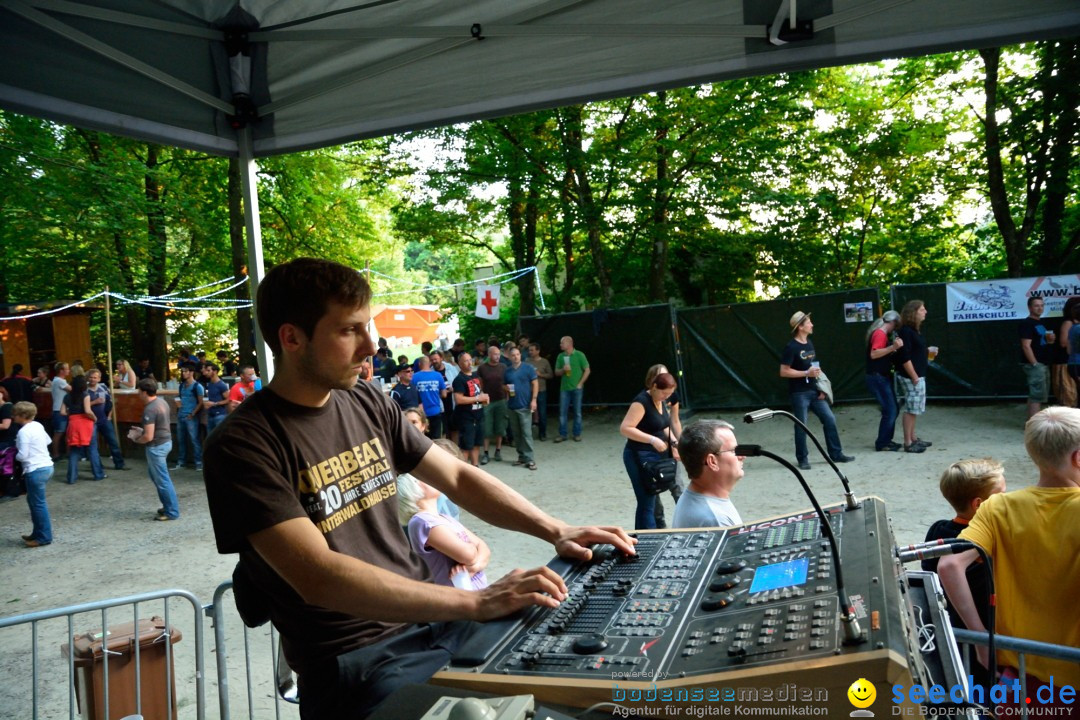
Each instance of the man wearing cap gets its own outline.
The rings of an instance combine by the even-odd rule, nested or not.
[[[793,338],[785,347],[781,356],[780,376],[788,379],[790,397],[793,413],[802,423],[806,422],[809,410],[818,416],[823,426],[828,454],[834,462],[851,462],[854,458],[843,453],[835,419],[823,392],[818,387],[816,379],[822,374],[814,347],[809,338],[813,331],[813,324],[809,314],[798,310],[789,321]],[[794,431],[797,461],[801,469],[810,469],[805,430],[796,423]]]
[[[413,370],[411,366],[407,364],[403,364],[398,367],[398,383],[391,389],[390,396],[403,411],[410,408],[418,407],[420,404],[420,397],[416,387],[412,386]]]
[[[900,325],[901,315],[894,310],[889,310],[873,323],[867,333],[866,348],[866,385],[881,407],[881,418],[875,447],[876,451],[900,451],[901,445],[893,441],[895,423],[897,416],[897,404],[893,388],[893,362],[895,353],[903,346],[903,341],[898,335],[890,342],[889,337]]]

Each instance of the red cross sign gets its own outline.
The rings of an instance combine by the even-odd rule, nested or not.
[[[500,293],[500,287],[497,285],[482,285],[477,287],[477,300],[475,312],[475,316],[485,319],[495,320],[499,319]]]

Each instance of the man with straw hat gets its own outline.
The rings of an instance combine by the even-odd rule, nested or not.
[[[804,424],[810,410],[822,421],[829,456],[835,463],[851,462],[854,458],[843,453],[835,419],[824,393],[818,386],[816,379],[822,375],[814,347],[809,338],[813,331],[813,324],[809,313],[798,311],[790,319],[792,338],[781,353],[780,376],[788,379],[789,391],[793,414]],[[797,462],[801,469],[810,469],[810,465],[805,432],[797,423],[794,430]]]

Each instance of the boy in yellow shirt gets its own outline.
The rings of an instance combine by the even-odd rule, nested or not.
[[[1080,646],[1080,624],[1077,620],[1076,604],[1080,594],[1080,409],[1052,406],[1033,416],[1025,426],[1025,448],[1040,472],[1037,485],[1008,493],[991,495],[983,502],[960,537],[981,546],[992,558],[997,595],[996,632],[1009,636],[1075,647]],[[1027,655],[1028,686],[1018,700],[1062,708],[1065,717],[1072,713],[1080,717],[1074,696],[1068,704],[1060,702],[1062,686],[1080,687],[1080,664]],[[978,558],[976,550],[942,558],[937,569],[950,601],[970,630],[985,631],[965,576],[966,568]],[[1016,652],[1000,651],[997,665],[1015,669],[1019,664]],[[1049,692],[1038,693],[1038,687],[1052,684],[1054,704],[1045,702]],[[977,646],[980,661],[989,668],[986,646]]]

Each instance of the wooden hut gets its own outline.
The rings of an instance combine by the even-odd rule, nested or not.
[[[38,313],[69,305],[71,301],[56,300],[47,302],[20,304],[0,304],[0,317],[8,318],[0,321],[0,375],[7,376],[15,364],[22,364],[25,375],[32,377],[38,367],[60,361],[69,362],[81,361],[84,366],[91,367],[94,357],[91,346],[89,322],[91,310],[104,308],[100,305],[82,304],[44,315]]]

